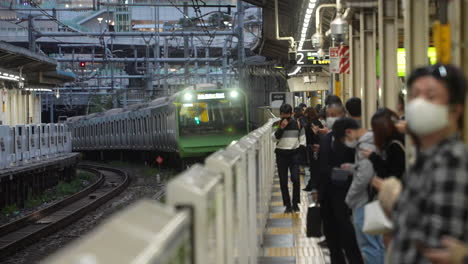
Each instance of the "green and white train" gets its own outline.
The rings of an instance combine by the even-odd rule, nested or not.
[[[126,108],[112,109],[106,112],[68,118],[67,123],[72,133],[72,147],[74,151],[134,150],[174,155],[183,159],[187,158],[202,157],[214,152],[247,134],[249,129],[247,98],[244,92],[239,89],[232,89],[196,88],[190,87],[169,97],[159,98],[148,103],[132,105]]]

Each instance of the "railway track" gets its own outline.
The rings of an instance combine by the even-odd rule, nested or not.
[[[90,165],[82,165],[78,168],[97,174],[99,178],[94,184],[75,194],[20,219],[0,227],[0,260],[26,246],[62,228],[79,219],[119,194],[129,185],[130,179],[126,172],[112,168]]]

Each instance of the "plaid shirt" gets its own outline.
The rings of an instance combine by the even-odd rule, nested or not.
[[[430,263],[421,253],[421,249],[426,248],[441,247],[441,238],[446,235],[455,237],[466,242],[468,238],[468,166],[467,151],[463,143],[455,137],[450,137],[437,145],[419,154],[417,162],[411,169],[406,181],[405,188],[401,195],[394,212],[394,221],[395,225],[393,247],[390,258],[390,263],[397,264]]]

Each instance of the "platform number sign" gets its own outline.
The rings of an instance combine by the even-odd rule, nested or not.
[[[297,65],[302,66],[326,65],[330,64],[330,59],[329,61],[328,56],[325,56],[325,58],[320,58],[318,57],[316,52],[311,50],[306,50],[304,51],[298,51],[296,55],[296,61]]]

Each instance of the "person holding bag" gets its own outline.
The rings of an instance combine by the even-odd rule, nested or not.
[[[355,153],[354,149],[348,147],[342,142],[334,138],[333,132],[322,135],[318,149],[319,169],[319,174],[312,183],[312,195],[316,201],[319,200],[321,216],[323,220],[323,229],[330,255],[331,264],[341,264],[345,263],[356,264],[364,263],[356,240],[354,227],[351,220],[351,211],[344,201],[349,188],[352,174],[348,172],[341,174],[340,166],[344,163],[353,163]],[[342,104],[332,104],[326,106],[327,120],[326,118],[327,127],[331,130],[335,122],[346,114]]]
[[[379,198],[385,211],[392,216],[394,225],[392,247],[389,264],[403,264],[408,263],[423,264],[430,263],[428,252],[432,249],[443,248],[442,240],[444,236],[449,236],[462,241],[468,241],[468,152],[463,142],[458,135],[463,117],[466,92],[466,80],[463,75],[462,71],[451,65],[435,65],[416,69],[408,78],[409,96],[410,97],[406,112],[407,130],[412,137],[418,152],[415,164],[410,168],[400,195],[398,191],[398,185],[389,180],[384,181],[379,194]]]
[[[344,143],[347,147],[356,149],[355,164],[348,163],[341,165],[342,169],[353,171],[353,175],[352,182],[345,199],[346,203],[352,210],[352,216],[353,222],[356,232],[357,241],[365,263],[374,264],[384,264],[384,253],[385,253],[382,236],[380,235],[371,235],[363,232],[364,218],[364,206],[369,202],[368,189],[372,178],[376,174],[370,161],[358,151],[363,148],[373,150],[375,149],[373,133],[361,127],[356,120],[349,118],[342,118],[335,122],[332,131],[336,140]]]

